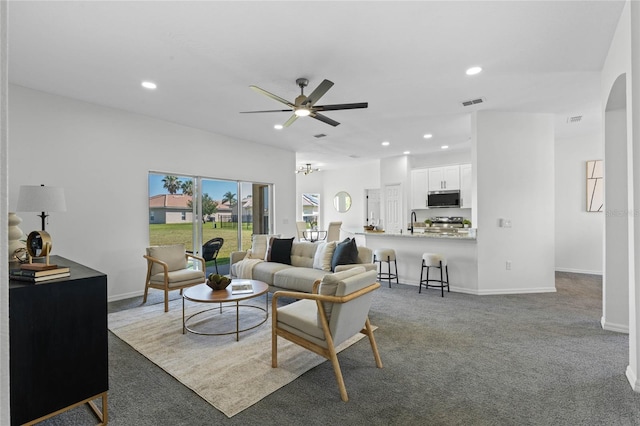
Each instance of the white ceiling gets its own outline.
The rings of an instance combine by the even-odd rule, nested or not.
[[[555,113],[557,135],[566,136],[599,130],[601,117],[600,74],[624,1],[442,1],[356,1],[252,2],[240,1],[106,2],[10,1],[9,6],[9,79],[11,83],[167,120],[221,134],[293,150],[300,164],[309,162],[327,169],[358,161],[401,155],[406,149],[417,155],[438,151],[444,143],[455,149],[469,149],[471,111],[480,109]],[[291,113],[239,114],[240,111],[282,109],[282,105],[249,89],[252,84],[292,101],[300,92],[294,81],[299,77],[309,78],[308,94],[325,78],[336,83],[317,104],[369,102],[369,109],[325,112],[327,116],[342,123],[336,128],[310,118],[299,118],[289,129],[274,130],[272,125],[286,121]],[[465,76],[466,67],[480,65],[485,71],[473,77]],[[141,80],[152,80],[159,85],[155,92],[140,88]],[[483,97],[485,104],[463,108],[461,101]],[[567,116],[583,115],[581,123],[566,124]],[[435,136],[428,141],[421,137],[427,132]],[[322,133],[328,135],[320,140],[313,136]],[[384,140],[392,143],[387,148],[380,145]]]

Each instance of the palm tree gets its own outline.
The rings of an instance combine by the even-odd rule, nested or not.
[[[193,196],[193,180],[190,179],[185,181],[181,184],[182,193],[186,195]]]
[[[176,194],[181,187],[181,182],[177,176],[169,175],[170,176],[166,176],[161,180],[164,184],[164,188],[171,194]]]
[[[237,201],[235,200],[236,195],[229,191],[224,194],[222,199],[221,201],[222,203],[229,202],[227,203],[231,206],[235,205]]]
[[[231,207],[231,211],[235,213],[236,213],[236,221],[238,221],[237,216],[238,212],[234,210],[234,208],[238,203],[236,199],[236,194],[232,193],[231,191],[227,191],[222,197],[222,203],[229,203],[229,207]]]

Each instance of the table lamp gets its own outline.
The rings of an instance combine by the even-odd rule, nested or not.
[[[20,189],[16,211],[23,212],[40,212],[42,231],[45,231],[45,220],[48,216],[47,212],[62,212],[66,211],[66,202],[63,188],[43,185],[38,186],[32,185],[22,185]]]
[[[25,185],[20,187],[20,191],[17,206],[17,211],[24,212],[40,212],[42,231],[34,231],[30,233],[27,239],[27,248],[29,264],[20,266],[23,269],[32,269],[39,270],[56,268],[57,265],[49,265],[49,256],[52,246],[51,236],[45,230],[45,220],[48,216],[47,212],[62,212],[66,211],[66,203],[63,189],[58,187],[46,186],[42,185],[38,186]],[[35,257],[44,257],[46,260],[44,265],[40,264],[33,264],[32,262]]]

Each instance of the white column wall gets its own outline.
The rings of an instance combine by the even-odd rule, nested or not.
[[[479,294],[555,292],[554,213],[554,120],[552,115],[485,111],[472,114],[472,162],[476,168],[477,202],[477,216],[478,284]],[[499,219],[509,219],[512,227],[499,227]],[[506,269],[509,261],[511,269]]]
[[[627,376],[634,390],[640,392],[640,383],[638,379],[638,369],[640,365],[640,350],[638,346],[640,342],[640,314],[638,310],[640,303],[640,259],[638,255],[640,251],[640,2],[630,2],[630,14],[631,44],[630,48],[631,66],[631,88],[627,90],[630,108],[627,115],[631,122],[630,139],[632,143],[632,167],[629,171],[630,193],[632,200],[630,204],[630,239],[629,260],[630,266],[629,270],[630,288],[629,294],[630,312],[630,349],[629,353],[630,359],[630,365],[627,371]]]
[[[20,184],[43,184],[63,187],[67,196],[67,213],[51,213],[47,230],[53,238],[53,252],[106,273],[108,277],[108,295],[110,300],[138,295],[143,292],[146,265],[142,256],[148,243],[148,171],[154,171],[274,184],[274,209],[276,232],[296,236],[295,217],[295,153],[207,132],[139,115],[11,85],[9,89],[10,165],[9,207],[15,208]],[[39,218],[33,213],[22,213],[24,232],[40,228]]]
[[[629,241],[628,186],[626,114],[626,108],[605,112],[605,197],[606,231],[604,240],[605,268],[606,273],[603,279],[603,310],[601,322],[603,328],[611,331],[628,332],[629,314],[629,259],[627,253]]]

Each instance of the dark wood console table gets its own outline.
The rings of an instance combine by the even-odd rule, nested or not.
[[[80,405],[88,403],[102,424],[108,423],[108,406],[107,401],[108,381],[107,292],[107,278],[104,274],[59,256],[51,256],[50,263],[70,267],[70,277],[32,284],[13,280],[9,281],[10,369],[10,404],[12,425],[33,424]],[[101,397],[102,410],[92,401]]]

